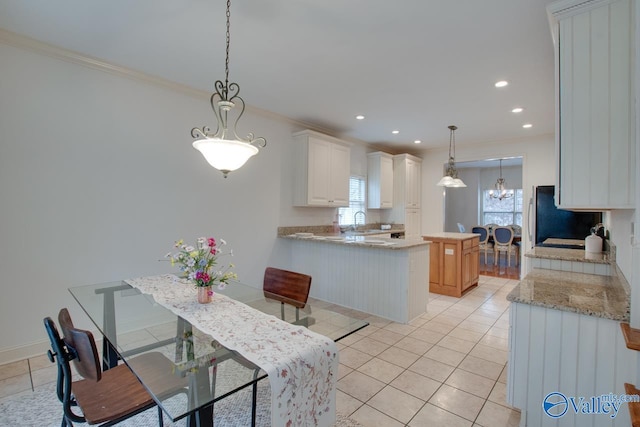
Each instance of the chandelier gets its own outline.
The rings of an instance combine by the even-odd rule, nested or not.
[[[494,198],[501,200],[512,197],[514,191],[505,189],[505,180],[502,176],[502,159],[499,160],[500,170],[500,176],[497,180],[494,186],[496,190],[489,190],[489,197]]]
[[[448,163],[445,175],[444,174],[443,178],[435,185],[440,186],[457,188],[462,187],[467,187],[465,183],[458,177],[458,173],[455,167],[455,137],[454,133],[457,128],[458,127],[454,125],[447,126],[450,130],[449,157]],[[452,146],[453,148],[453,156],[452,153]]]
[[[229,56],[230,34],[230,0],[227,0],[226,13],[226,46],[225,81],[217,80],[215,84],[215,91],[209,100],[216,117],[217,125],[216,131],[212,133],[210,127],[196,128],[191,129],[191,136],[196,139],[192,144],[194,148],[201,152],[209,164],[222,172],[226,179],[228,173],[242,167],[248,159],[258,153],[260,147],[266,147],[266,139],[262,137],[254,138],[253,133],[249,133],[246,138],[239,137],[236,132],[237,123],[244,112],[245,106],[243,99],[239,96],[240,88],[237,83],[229,83]],[[229,130],[229,112],[235,108],[237,102],[242,107],[233,123],[233,128]]]

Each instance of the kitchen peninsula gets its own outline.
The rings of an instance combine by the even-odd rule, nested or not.
[[[376,233],[371,231],[349,235],[317,232],[293,232],[295,227],[279,227],[278,237],[286,239],[291,253],[291,269],[313,276],[310,297],[352,308],[398,322],[405,323],[425,313],[428,301],[429,253],[430,242],[416,239],[392,239],[380,236],[384,232]]]

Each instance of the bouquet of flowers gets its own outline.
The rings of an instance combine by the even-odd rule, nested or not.
[[[170,260],[172,265],[178,264],[180,270],[185,274],[186,278],[194,282],[196,287],[205,287],[217,284],[219,289],[224,289],[230,280],[237,279],[237,275],[230,270],[235,266],[231,263],[225,266],[218,266],[218,257],[226,255],[233,256],[233,250],[225,252],[223,248],[227,243],[222,239],[219,239],[219,245],[214,237],[205,238],[201,237],[197,239],[196,246],[186,245],[182,239],[175,242],[174,246],[179,251],[175,253],[168,252],[164,257]]]

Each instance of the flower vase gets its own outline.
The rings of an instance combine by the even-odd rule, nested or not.
[[[211,286],[199,286],[197,287],[198,293],[198,302],[202,304],[210,303],[213,292],[211,290]]]

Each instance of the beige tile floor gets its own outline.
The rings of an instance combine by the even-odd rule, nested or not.
[[[409,324],[400,324],[343,308],[332,306],[347,314],[368,319],[370,326],[338,342],[340,353],[337,410],[367,427],[385,426],[490,427],[519,426],[520,414],[505,402],[509,302],[505,298],[518,281],[495,277],[481,276],[479,286],[458,299],[430,293],[427,313]],[[0,366],[0,398],[29,391],[56,380],[56,367],[44,355]]]

